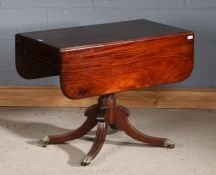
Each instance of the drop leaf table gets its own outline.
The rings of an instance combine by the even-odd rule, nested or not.
[[[65,96],[71,99],[80,99],[95,96],[99,96],[98,103],[88,108],[85,113],[87,120],[77,129],[67,134],[46,136],[42,138],[43,147],[50,143],[61,143],[82,137],[90,131],[93,127],[97,125],[96,136],[92,147],[81,163],[84,166],[90,164],[102,148],[107,132],[108,127],[115,129],[123,130],[129,136],[139,141],[153,145],[171,148],[175,147],[174,142],[168,139],[149,136],[142,133],[132,126],[128,120],[129,112],[125,107],[116,104],[116,100],[115,93],[123,91],[182,81],[188,77],[192,71],[193,67],[194,53],[194,32],[150,21],[143,19],[135,20],[93,25],[24,33],[16,34],[16,67],[19,74],[26,79],[34,79],[59,75],[60,79],[61,90]]]

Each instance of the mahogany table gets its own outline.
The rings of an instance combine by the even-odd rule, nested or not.
[[[69,98],[74,99],[78,99],[95,96],[99,96],[98,103],[88,108],[85,113],[87,117],[86,121],[77,129],[67,134],[59,135],[45,136],[42,140],[44,146],[50,143],[61,143],[82,137],[86,134],[97,124],[97,129],[96,136],[92,147],[80,165],[88,165],[94,159],[101,149],[105,139],[108,126],[114,129],[124,130],[126,134],[139,141],[153,145],[171,148],[175,147],[174,142],[168,139],[149,136],[141,133],[132,126],[128,120],[129,112],[125,107],[116,104],[115,93],[132,89],[137,89],[157,85],[176,82],[186,79],[190,74],[193,68],[194,46],[194,34],[193,32],[142,19],[140,20],[126,21],[113,23],[85,26],[17,34],[16,37],[16,67],[19,74],[26,79],[32,79],[59,75],[62,92]]]

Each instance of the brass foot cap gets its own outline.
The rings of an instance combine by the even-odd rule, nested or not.
[[[42,147],[47,147],[47,146],[50,141],[50,140],[49,136],[45,136],[41,139],[42,145]]]
[[[167,139],[164,144],[164,147],[171,148],[169,149],[175,148],[175,143],[171,140]]]
[[[81,163],[82,166],[86,166],[89,165],[92,161],[92,156],[88,156],[88,154]]]

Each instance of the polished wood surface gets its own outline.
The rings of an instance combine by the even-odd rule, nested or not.
[[[174,82],[182,81],[190,75],[193,67],[193,47],[194,43],[193,36],[193,32],[145,20],[136,20],[106,24],[78,27],[20,34],[16,35],[16,61],[17,69],[21,76],[29,79],[60,75],[60,80],[63,93],[69,98],[78,99],[133,89]]]
[[[149,40],[138,41],[134,42],[115,45],[105,45],[101,47],[93,48],[62,53],[61,68],[60,74],[62,90],[66,96],[73,99],[77,99],[122,91],[124,90],[135,89],[168,83],[182,81],[190,75],[193,67],[193,40],[187,40],[188,33],[171,37],[170,36]]]
[[[107,43],[112,43],[127,42],[133,40],[151,38],[160,36],[177,34],[187,32],[185,33],[189,32],[186,30],[154,22],[147,20],[141,19],[137,20],[118,22],[103,24],[99,24],[87,26],[83,26],[67,28],[50,30],[41,31],[33,32],[18,34],[18,36],[30,39],[36,41],[40,44],[48,47],[51,49],[62,52],[69,50],[73,50],[80,49],[88,47],[95,47],[95,45],[103,45]]]
[[[93,143],[92,147],[81,163],[82,167],[90,164],[100,151],[105,141],[106,136],[108,127],[109,126],[118,130],[122,130],[129,136],[141,142],[150,144],[151,145],[165,147],[170,148],[174,148],[175,144],[171,140],[164,138],[155,137],[144,134],[140,132],[132,126],[128,119],[130,112],[124,107],[116,104],[116,98],[114,94],[109,94],[107,95],[103,95],[98,98],[98,103],[88,108],[85,113],[87,119],[81,127],[74,131],[69,133],[60,135],[46,136],[41,140],[44,147],[45,147],[49,144],[61,143],[75,139],[81,137],[84,133],[88,133],[93,127],[97,124],[96,136]]]
[[[88,110],[86,110],[85,114],[87,117],[86,121],[78,128],[75,130],[71,132],[65,134],[59,135],[55,135],[49,136],[49,143],[60,143],[73,140],[81,137],[85,135],[92,129],[96,126],[97,122],[97,119],[98,109],[96,105],[95,105],[92,107],[88,108]],[[46,146],[45,144],[44,146]]]
[[[23,78],[30,79],[40,78],[54,76],[59,75],[59,54],[52,49],[43,45],[37,43],[37,41],[23,37],[19,37],[17,34],[16,39],[16,68],[18,72]]]
[[[129,112],[125,107],[116,105],[115,93],[117,92],[163,84],[177,82],[186,79],[190,74],[193,68],[194,46],[194,36],[193,32],[145,20],[130,21],[65,29],[54,30],[21,34],[16,35],[16,67],[21,76],[30,79],[58,75],[60,75],[61,89],[65,96],[72,99],[80,99],[88,97],[99,96],[98,103],[92,106],[86,111],[87,119],[78,129],[69,133],[61,135],[45,136],[42,140],[44,147],[49,143],[59,143],[75,139],[84,135],[97,124],[97,130],[95,139],[92,147],[80,165],[88,165],[97,155],[101,149],[105,140],[108,124],[113,128],[120,129],[126,132],[127,135],[139,141],[151,144],[157,146],[162,146],[170,148],[174,148],[175,144],[170,139],[154,137],[143,134],[133,127],[128,120]]]

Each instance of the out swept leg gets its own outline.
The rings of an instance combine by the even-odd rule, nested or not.
[[[116,123],[117,127],[124,131],[127,135],[135,139],[136,140],[153,145],[157,146],[161,146],[169,148],[173,148],[175,147],[175,143],[172,141],[168,139],[164,138],[153,137],[148,135],[146,135],[140,132],[135,128],[132,126],[128,119],[128,111],[121,107],[116,107]]]
[[[120,105],[116,105],[115,99],[112,94],[110,95],[105,95],[100,97],[97,104],[90,107],[86,110],[85,115],[87,118],[85,122],[76,130],[66,134],[60,135],[47,136],[42,139],[43,145],[44,147],[51,143],[60,143],[72,140],[81,137],[86,134],[97,124],[97,130],[95,139],[93,144],[90,150],[81,163],[82,166],[86,166],[90,164],[94,158],[98,155],[105,141],[106,136],[107,132],[109,126],[114,129],[123,130],[129,136],[139,141],[153,145],[157,146],[161,146],[169,148],[174,148],[175,144],[171,140],[164,138],[153,137],[142,133],[132,126],[128,119],[130,113],[127,108]]]
[[[95,105],[93,106],[88,108],[86,112],[85,111],[85,115],[87,115],[87,118],[85,122],[77,129],[71,132],[64,134],[60,135],[56,135],[46,136],[41,139],[42,143],[42,146],[45,147],[50,143],[57,144],[57,143],[61,143],[72,140],[79,138],[83,136],[89,132],[97,123],[97,117],[98,109],[97,105]]]
[[[105,121],[105,110],[104,110],[100,112],[97,118],[97,130],[95,139],[92,147],[81,163],[82,166],[86,166],[90,164],[91,162],[97,155],[100,151],[105,141],[106,136],[107,132],[108,125],[107,124]]]

